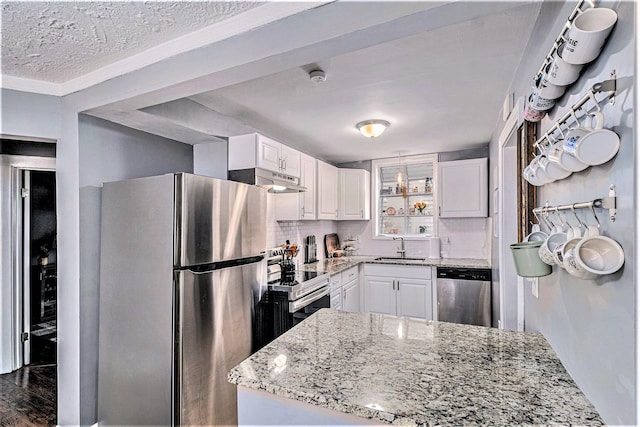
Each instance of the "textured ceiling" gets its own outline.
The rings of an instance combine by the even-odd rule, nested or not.
[[[155,1],[89,2],[3,2],[0,35],[2,42],[1,74],[56,83],[65,82],[175,38],[221,21],[260,5],[257,1]]]

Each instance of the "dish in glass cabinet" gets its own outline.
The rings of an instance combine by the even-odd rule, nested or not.
[[[388,207],[386,210],[386,214],[389,215],[396,215],[396,209],[393,207]]]

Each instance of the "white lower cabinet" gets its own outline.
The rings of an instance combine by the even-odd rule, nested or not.
[[[342,286],[342,310],[349,312],[360,312],[360,288],[359,279],[355,279],[347,283]]]
[[[342,277],[341,273],[331,275],[330,280],[330,307],[334,309],[341,310],[342,308]]]
[[[378,313],[427,319],[433,319],[431,267],[381,265],[377,264],[364,264],[364,311]]]
[[[341,302],[341,298],[340,291],[337,292],[331,291],[330,302],[330,307],[337,310],[341,310],[342,309]]]
[[[396,302],[395,279],[384,277],[368,275],[365,266],[364,287],[364,311],[385,314],[396,314]]]
[[[330,279],[331,290],[330,299],[330,306],[335,309],[353,312],[360,312],[360,280],[358,266],[354,266],[347,269],[340,273],[332,275]]]

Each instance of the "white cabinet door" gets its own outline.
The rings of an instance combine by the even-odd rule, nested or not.
[[[280,155],[282,171],[287,174],[296,177],[301,177],[301,153],[298,151],[283,144],[280,147]]]
[[[274,201],[275,207],[275,219],[278,221],[315,220],[317,212],[316,203],[316,159],[300,152],[300,184],[308,189],[305,192],[277,194]]]
[[[454,217],[488,217],[488,183],[487,158],[482,158],[438,163],[438,182],[439,216],[443,218]]]
[[[281,144],[278,142],[259,134],[257,138],[258,149],[257,162],[258,166],[269,170],[278,172],[281,171],[281,165],[280,154]]]
[[[350,312],[360,312],[360,288],[359,279],[355,279],[343,285],[342,290],[342,310]]]
[[[432,319],[432,300],[431,295],[432,289],[430,280],[421,279],[399,278],[396,283],[398,288],[397,315],[402,316],[413,317],[425,319]]]
[[[363,268],[364,278],[363,298],[365,311],[433,320],[433,292],[431,276],[432,271],[430,267],[407,266],[376,264],[365,264]]]
[[[389,277],[365,276],[364,285],[364,311],[378,313],[396,315],[396,298],[395,279]]]
[[[300,193],[300,219],[308,219],[312,220],[316,218],[317,211],[316,206],[316,159],[305,154],[301,154],[300,161],[300,173],[301,185],[307,188],[307,191]]]
[[[317,219],[323,219],[334,220],[338,218],[338,168],[324,162],[317,160],[317,208],[318,212]]]
[[[348,220],[358,220],[362,219],[366,220],[370,219],[370,172],[360,169],[340,169],[339,171],[339,219]]]

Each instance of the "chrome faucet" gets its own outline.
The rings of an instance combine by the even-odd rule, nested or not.
[[[401,244],[401,248],[396,252],[401,255],[400,256],[401,258],[405,258],[406,257],[406,253],[404,244],[404,240],[402,236],[398,236],[400,237],[393,237],[393,240],[400,240]]]

